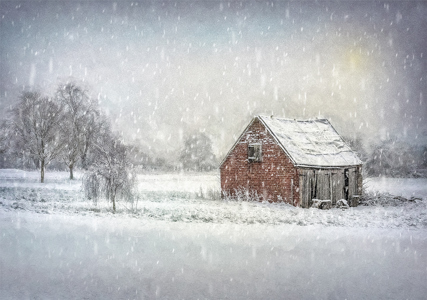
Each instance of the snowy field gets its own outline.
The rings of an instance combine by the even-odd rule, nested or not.
[[[117,215],[144,219],[193,223],[269,224],[274,225],[283,224],[335,226],[344,227],[409,228],[427,229],[427,179],[416,179],[370,178],[366,180],[367,191],[371,194],[389,192],[397,196],[415,197],[415,201],[406,201],[394,200],[391,195],[387,201],[383,194],[378,194],[377,205],[371,206],[361,206],[346,210],[336,209],[328,210],[306,209],[296,208],[290,205],[240,201],[225,201],[217,198],[220,186],[218,173],[186,174],[173,173],[175,174],[139,174],[138,179],[138,201],[131,203],[121,201],[117,203]],[[0,210],[19,212],[30,211],[47,214],[57,213],[71,215],[103,217],[111,214],[111,204],[101,200],[96,204],[86,200],[81,189],[81,174],[77,172],[73,181],[68,180],[67,172],[47,172],[44,184],[39,183],[39,173],[17,170],[0,170]]]
[[[343,210],[339,209],[324,210],[295,208],[288,205],[211,199],[212,191],[219,190],[219,178],[216,173],[202,174],[139,174],[138,201],[132,205],[126,202],[118,203],[118,213],[112,214],[109,203],[101,200],[97,205],[84,200],[80,185],[81,174],[77,173],[75,181],[68,181],[66,172],[47,172],[45,185],[38,183],[39,173],[15,170],[0,170],[0,299],[425,299],[427,292],[427,179],[369,179],[366,183],[369,193],[386,192],[412,199],[381,202],[381,193],[376,204]]]

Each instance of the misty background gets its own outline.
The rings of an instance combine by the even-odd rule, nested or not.
[[[0,117],[5,117],[7,109],[17,101],[22,90],[38,90],[50,96],[61,82],[76,81],[87,89],[113,121],[113,128],[122,133],[127,142],[141,145],[144,152],[171,161],[178,159],[186,137],[199,131],[211,139],[214,153],[220,161],[255,114],[299,119],[328,118],[340,134],[351,139],[358,139],[367,151],[375,151],[375,146],[392,138],[409,145],[422,146],[427,144],[426,62],[427,36],[427,3],[422,1],[333,1],[270,2],[258,1],[141,1],[2,1],[0,7]]]

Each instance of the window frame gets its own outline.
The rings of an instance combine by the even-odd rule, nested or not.
[[[262,144],[260,143],[249,143],[248,146],[248,161],[251,162],[262,162]],[[253,156],[249,156],[251,155],[251,147],[253,150]],[[257,151],[256,149],[258,148],[259,150]],[[258,158],[257,155],[256,155],[258,152]]]

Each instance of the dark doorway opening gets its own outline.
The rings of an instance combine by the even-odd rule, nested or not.
[[[346,200],[349,200],[349,169],[344,169],[344,195]]]

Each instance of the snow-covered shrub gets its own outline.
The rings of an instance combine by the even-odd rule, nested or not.
[[[94,172],[88,172],[84,174],[83,179],[83,189],[85,193],[86,198],[93,201],[95,205],[96,204],[101,193],[101,178]]]
[[[411,203],[422,200],[421,198],[413,197],[409,198],[409,199],[402,196],[398,196],[392,195],[388,193],[370,192],[366,192],[363,197],[361,201],[360,205],[367,206],[400,206],[404,204],[405,203]]]
[[[343,199],[339,199],[341,200],[338,200],[336,204],[336,208],[348,209],[349,207],[347,200]]]
[[[121,199],[134,203],[135,199],[136,175],[134,174],[132,166],[129,162],[127,154],[127,148],[118,138],[107,138],[102,145],[95,144],[96,159],[94,163],[85,174],[83,178],[83,187],[87,198],[96,202],[102,196],[112,202],[114,213],[116,210],[116,200]]]
[[[332,206],[332,201],[330,200],[324,200],[316,199],[312,199],[313,204],[312,204],[311,208],[326,209],[330,209]]]

